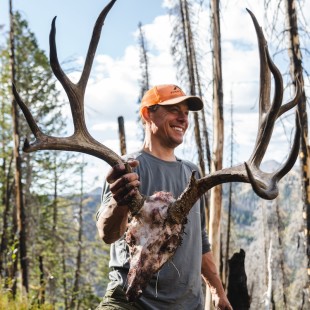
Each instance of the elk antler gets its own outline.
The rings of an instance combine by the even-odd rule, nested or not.
[[[293,166],[298,156],[300,140],[300,131],[299,116],[296,109],[295,123],[296,128],[294,140],[291,150],[287,159],[275,172],[271,173],[264,172],[260,170],[260,166],[271,138],[275,122],[282,114],[296,106],[300,100],[302,92],[300,84],[297,79],[296,92],[294,99],[282,106],[283,94],[283,83],[281,74],[271,59],[268,50],[267,44],[262,31],[255,17],[251,11],[247,10],[252,18],[255,28],[258,40],[260,60],[260,72],[259,125],[257,137],[253,152],[248,161],[242,164],[233,167],[220,170],[210,174],[202,179],[196,180],[193,173],[188,186],[177,200],[173,203],[169,209],[168,214],[169,221],[177,223],[181,223],[184,218],[184,214],[187,215],[194,202],[204,193],[213,187],[220,184],[231,182],[240,182],[251,183],[253,189],[258,196],[270,200],[275,198],[278,194],[278,189],[277,185],[279,181],[284,175],[288,173]],[[271,76],[271,72],[274,78],[275,88],[273,101],[270,105]]]
[[[61,68],[58,60],[55,40],[56,28],[55,26],[56,16],[53,20],[50,35],[50,65],[55,75],[62,85],[68,97],[73,118],[74,132],[70,137],[55,137],[44,134],[37,125],[31,113],[20,97],[14,85],[12,86],[15,99],[23,112],[31,130],[35,137],[35,141],[30,144],[26,138],[23,149],[26,152],[33,152],[39,150],[57,150],[74,151],[89,154],[102,159],[112,166],[123,162],[122,158],[110,149],[93,138],[89,133],[86,126],[84,112],[84,99],[85,91],[101,32],[106,17],[116,0],[112,0],[108,4],[102,11],[96,21],[88,50],[84,67],[80,79],[77,84],[72,83]],[[138,192],[135,200],[131,202],[129,208],[133,214],[138,212],[143,204],[144,199]],[[125,163],[127,170],[130,171],[130,166]]]

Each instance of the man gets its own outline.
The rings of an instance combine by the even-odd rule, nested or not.
[[[232,309],[225,294],[215,266],[205,228],[204,199],[198,200],[189,213],[182,243],[172,257],[151,280],[139,299],[135,303],[131,303],[126,300],[124,292],[129,265],[128,248],[123,238],[128,220],[128,201],[135,196],[137,187],[142,194],[149,196],[158,191],[164,191],[173,193],[174,197],[178,197],[186,187],[193,170],[199,171],[197,166],[190,162],[179,159],[175,154],[175,148],[183,142],[183,138],[188,126],[188,119],[189,111],[199,111],[204,107],[200,98],[195,96],[186,96],[178,86],[172,85],[158,85],[147,91],[142,100],[140,108],[140,114],[145,127],[145,140],[141,151],[130,155],[128,160],[134,172],[126,174],[124,165],[117,165],[107,174],[107,182],[109,186],[104,187],[102,205],[97,215],[97,225],[100,237],[107,243],[111,243],[110,264],[111,271],[109,275],[110,280],[105,297],[97,309],[162,309],[189,310],[204,309],[204,301],[201,283],[201,275],[210,287],[214,303],[218,309]]]

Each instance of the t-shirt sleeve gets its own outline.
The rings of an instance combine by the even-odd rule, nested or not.
[[[109,202],[112,196],[112,194],[110,190],[109,185],[107,181],[105,181],[103,185],[101,200],[101,203],[99,208],[96,214],[96,219],[97,221],[100,215],[103,211],[106,206]]]
[[[206,216],[205,211],[206,213],[205,206],[206,200],[204,194],[200,199],[200,205],[201,223],[202,241],[202,254],[204,254],[211,251],[211,246],[209,242],[208,235],[206,231]]]

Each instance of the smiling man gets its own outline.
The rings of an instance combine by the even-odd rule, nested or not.
[[[107,243],[111,243],[109,283],[105,297],[97,309],[173,309],[200,310],[204,309],[204,297],[202,289],[201,276],[210,287],[216,309],[232,309],[224,291],[215,266],[206,231],[204,199],[198,200],[188,214],[188,221],[185,227],[182,243],[176,251],[171,260],[167,261],[156,275],[151,280],[139,299],[135,302],[128,302],[125,297],[126,283],[129,267],[129,260],[128,247],[124,239],[128,217],[128,201],[134,197],[138,188],[141,193],[148,196],[160,191],[171,192],[175,197],[179,197],[187,185],[193,170],[198,171],[198,167],[189,161],[183,160],[175,156],[175,148],[183,142],[184,135],[188,127],[188,118],[190,111],[199,111],[204,107],[200,98],[195,96],[187,96],[177,85],[158,85],[147,91],[142,100],[140,108],[140,115],[145,127],[145,140],[141,150],[133,154],[128,155],[129,163],[135,171],[127,174],[124,165],[117,165],[108,173],[103,193],[102,205],[97,214],[97,225],[100,237]]]

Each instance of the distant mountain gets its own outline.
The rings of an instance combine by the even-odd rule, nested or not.
[[[278,161],[274,160],[267,160],[261,164],[261,169],[266,172],[272,172],[279,168],[283,163],[279,163]],[[294,171],[298,171],[299,167],[299,165],[298,160],[297,160],[291,172]]]
[[[92,196],[99,196],[97,195],[101,196],[102,190],[102,188],[100,187],[98,187],[90,191],[87,195]]]
[[[272,172],[279,168],[280,164],[280,163],[275,160],[270,160],[263,162],[261,165],[261,169],[266,172]]]

